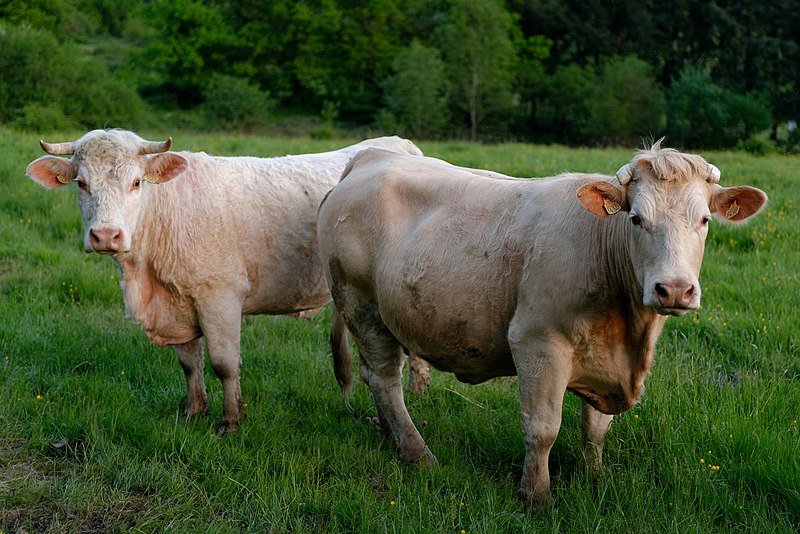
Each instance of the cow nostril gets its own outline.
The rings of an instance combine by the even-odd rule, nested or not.
[[[94,230],[90,230],[89,235],[91,242],[96,244],[100,242],[100,238],[99,237]]]
[[[658,282],[655,286],[655,290],[657,295],[660,299],[665,299],[669,297],[669,292],[666,287],[662,284]]]

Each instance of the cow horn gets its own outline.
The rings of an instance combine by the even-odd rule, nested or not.
[[[74,155],[74,142],[70,142],[56,143],[52,144],[48,143],[43,140],[39,140],[40,145],[45,152],[52,155]]]
[[[633,170],[630,164],[626,164],[617,171],[616,176],[619,181],[621,185],[625,185],[630,182],[633,177]]]
[[[172,145],[172,137],[169,137],[166,141],[162,142],[148,142],[140,149],[139,154],[142,155],[160,153],[169,151]]]
[[[709,175],[707,179],[708,183],[719,183],[721,175],[720,170],[716,166],[712,164],[708,164],[709,168]]]

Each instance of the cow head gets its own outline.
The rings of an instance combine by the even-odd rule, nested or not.
[[[41,157],[30,163],[26,172],[29,177],[48,188],[55,188],[75,183],[78,190],[78,203],[84,222],[84,247],[86,251],[110,254],[129,252],[131,248],[131,239],[141,219],[142,199],[147,187],[168,181],[183,172],[187,166],[187,160],[178,154],[168,152],[172,144],[171,138],[164,142],[148,142],[131,132],[120,130],[95,130],[72,142],[53,144],[40,141],[42,148],[50,155]],[[71,155],[71,160],[56,156]]]
[[[592,182],[581,187],[577,195],[584,207],[595,216],[624,218],[624,234],[633,271],[643,291],[643,304],[662,314],[681,315],[700,306],[701,289],[698,281],[709,223],[712,217],[724,222],[741,223],[756,214],[766,205],[767,195],[760,190],[749,186],[723,187],[719,185],[720,171],[701,157],[661,147],[659,140],[649,149],[640,151],[630,163],[622,167],[616,174],[618,185],[612,182]]]

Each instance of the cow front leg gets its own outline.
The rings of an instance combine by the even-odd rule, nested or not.
[[[243,404],[240,386],[240,363],[241,300],[229,297],[217,296],[205,300],[198,308],[199,321],[206,341],[210,361],[213,371],[223,384],[223,416],[217,431],[221,434],[235,431],[243,413]]]
[[[549,453],[557,437],[560,428],[564,395],[568,384],[571,370],[571,358],[568,349],[557,344],[524,341],[511,345],[519,378],[522,429],[524,434],[526,451],[519,497],[534,508],[552,504],[549,469]]]
[[[185,343],[173,346],[185,375],[187,386],[187,400],[185,410],[185,417],[190,418],[196,416],[206,415],[208,410],[207,395],[204,380],[204,355],[202,339],[200,338]]]
[[[602,460],[603,445],[613,419],[613,415],[607,415],[602,413],[591,406],[585,401],[583,401],[581,415],[581,429],[584,455],[589,466],[596,469],[601,468]]]
[[[410,417],[404,403],[402,381],[402,371],[405,355],[396,341],[385,338],[366,342],[358,342],[361,358],[360,375],[371,391],[378,411],[382,435],[386,435],[388,430],[393,435],[399,456],[403,461],[414,464],[434,463],[437,459],[430,451]]]

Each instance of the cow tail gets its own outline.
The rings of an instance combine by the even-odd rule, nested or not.
[[[352,386],[353,373],[352,370],[352,353],[350,345],[348,332],[344,320],[332,302],[332,314],[330,338],[332,350],[334,370],[334,374],[339,385],[343,395],[349,394]]]

